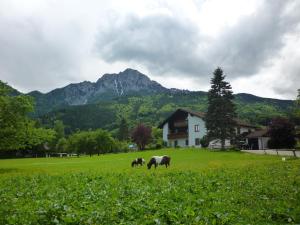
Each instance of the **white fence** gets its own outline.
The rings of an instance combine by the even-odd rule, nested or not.
[[[300,157],[300,151],[295,150],[291,149],[268,149],[264,150],[242,150],[242,152],[244,152],[256,154],[265,154],[272,155],[287,156]]]

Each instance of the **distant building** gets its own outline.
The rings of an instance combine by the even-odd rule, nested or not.
[[[200,112],[197,112],[186,109],[178,109],[164,121],[158,126],[163,129],[163,140],[167,146],[172,147],[180,146],[181,147],[201,147],[200,141],[203,136],[207,134],[204,120],[205,114]],[[250,133],[258,127],[250,125],[243,121],[236,120],[237,123],[236,130],[237,135],[240,135],[244,133]],[[220,148],[221,144],[220,140],[213,140],[208,147],[215,148]],[[230,140],[226,140],[225,147],[230,146]]]
[[[269,129],[260,129],[262,130],[257,130],[251,133],[246,136],[246,141],[249,148],[250,149],[255,150],[268,149],[268,142],[270,139]]]

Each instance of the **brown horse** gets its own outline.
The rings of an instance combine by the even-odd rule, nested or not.
[[[170,162],[171,158],[168,156],[153,156],[150,160],[147,165],[148,169],[151,169],[152,165],[156,166],[155,167],[155,168],[159,165],[165,165],[167,169],[168,166],[170,166]]]
[[[138,166],[138,165],[142,166],[145,162],[146,161],[142,158],[137,158],[133,160],[131,164],[132,167]]]

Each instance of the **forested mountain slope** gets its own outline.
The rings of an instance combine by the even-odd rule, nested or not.
[[[72,132],[77,129],[84,130],[98,128],[113,130],[117,128],[120,118],[124,117],[129,121],[131,126],[139,122],[143,122],[155,127],[170,114],[178,108],[188,108],[193,110],[205,112],[207,108],[207,93],[200,91],[192,91],[166,88],[155,81],[150,80],[147,76],[136,70],[131,69],[127,69],[117,74],[105,74],[95,82],[84,81],[80,83],[67,85],[66,87],[56,89],[44,94],[38,91],[27,93],[35,99],[35,112],[31,115],[40,120],[41,123],[47,126],[52,126],[54,120],[62,120],[67,127],[67,132]],[[282,115],[281,116],[289,115],[288,114],[293,105],[293,101],[264,98],[245,93],[235,94],[235,99],[236,107],[239,118],[246,120],[251,123],[255,124],[266,125],[271,117]],[[22,94],[10,87],[13,95]]]
[[[69,106],[62,109],[50,112],[40,117],[42,123],[51,125],[54,120],[62,120],[67,126],[69,131],[73,131],[77,129],[83,130],[96,128],[100,127],[105,129],[112,130],[117,128],[121,118],[125,117],[133,127],[137,122],[142,122],[152,126],[156,126],[178,108],[188,108],[193,110],[205,112],[207,108],[207,100],[206,93],[202,92],[190,92],[188,93],[158,94],[154,95],[130,97],[124,97],[115,99],[108,101],[101,101],[96,104],[91,104],[79,106]],[[253,97],[251,101],[252,95],[244,94],[236,94],[235,99],[236,107],[239,118],[254,124],[266,125],[271,117],[280,116],[288,115],[289,109],[292,105],[292,101],[286,101],[262,98]]]

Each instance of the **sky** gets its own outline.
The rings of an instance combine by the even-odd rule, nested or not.
[[[0,79],[22,92],[37,90],[47,92],[56,88],[86,80],[96,82],[104,73],[117,73],[128,68],[136,69],[168,88],[174,88],[207,91],[210,87],[210,80],[215,69],[220,66],[226,75],[226,80],[231,83],[234,93],[249,93],[264,97],[287,99],[295,99],[300,85],[300,0],[137,0],[84,0],[0,0]]]

